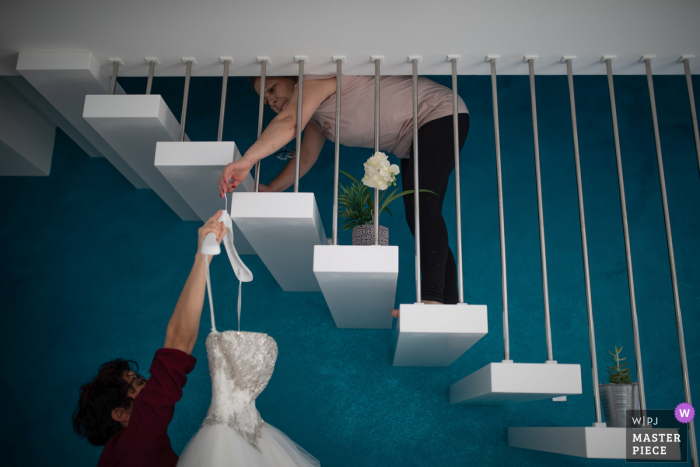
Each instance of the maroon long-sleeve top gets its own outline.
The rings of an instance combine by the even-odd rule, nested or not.
[[[128,426],[122,429],[109,439],[106,443],[98,463],[98,467],[146,467],[175,467],[178,461],[178,457],[173,450],[167,432],[168,426],[174,414],[174,405],[182,398],[182,389],[187,381],[186,375],[194,369],[196,359],[187,353],[174,349],[159,349],[156,353],[150,369],[150,377],[146,385],[134,400]]]

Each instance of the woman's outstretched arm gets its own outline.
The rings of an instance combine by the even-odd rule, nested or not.
[[[325,142],[326,138],[316,125],[307,125],[305,130],[301,145],[300,174],[300,178],[304,176],[316,162]],[[277,177],[266,187],[262,184],[260,191],[282,192],[294,184],[295,166],[295,159],[290,159],[288,163]]]
[[[198,230],[198,244],[194,264],[182,291],[168,325],[166,333],[164,348],[171,348],[180,350],[190,355],[196,342],[204,299],[206,284],[206,257],[200,253],[202,242],[208,233],[215,233],[217,241],[221,242],[226,232],[226,227],[218,220],[222,211],[219,211]]]
[[[262,159],[274,153],[296,137],[297,125],[297,112],[298,88],[295,88],[288,105],[273,119],[258,139],[248,150],[242,158],[227,165],[222,172],[219,182],[220,197],[224,197],[224,193],[233,191],[245,178],[256,163]],[[336,81],[334,77],[329,79],[313,80],[304,83],[301,130],[303,130],[322,102],[335,93],[336,89]]]

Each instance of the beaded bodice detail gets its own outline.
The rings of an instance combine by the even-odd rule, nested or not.
[[[212,385],[212,401],[202,426],[213,424],[227,424],[258,450],[257,442],[260,436],[264,423],[255,406],[255,399],[266,387],[272,375],[279,350],[274,339],[266,334],[246,332],[227,331],[220,333],[212,330],[206,341],[206,345]]]

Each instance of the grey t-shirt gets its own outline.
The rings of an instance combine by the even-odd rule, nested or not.
[[[380,81],[380,150],[407,159],[413,139],[413,109],[412,76],[381,76]],[[374,148],[374,114],[375,80],[374,76],[343,76],[341,86],[341,127],[340,141],[344,146]],[[424,77],[418,77],[418,119],[419,129],[424,123],[453,114],[452,92],[450,89]],[[335,141],[335,120],[336,98],[335,93],[318,107],[311,120],[331,141]],[[336,75],[306,75],[304,80],[329,79]],[[458,113],[468,113],[467,108],[462,99],[458,97]]]

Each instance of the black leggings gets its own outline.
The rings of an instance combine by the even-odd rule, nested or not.
[[[448,243],[448,232],[442,213],[442,208],[450,175],[454,168],[454,147],[453,116],[449,115],[426,123],[418,129],[419,169],[419,188],[433,191],[436,195],[429,193],[420,193],[419,199],[420,217],[420,255],[422,279],[421,284],[421,299],[453,304],[458,302],[457,275],[455,260]],[[403,190],[412,190],[414,186],[414,160],[412,147],[410,153],[410,157],[401,161],[402,183]],[[403,196],[407,220],[411,233],[415,236],[414,194]],[[469,127],[469,114],[463,113],[458,116],[459,128],[459,147],[461,151],[467,136]]]

